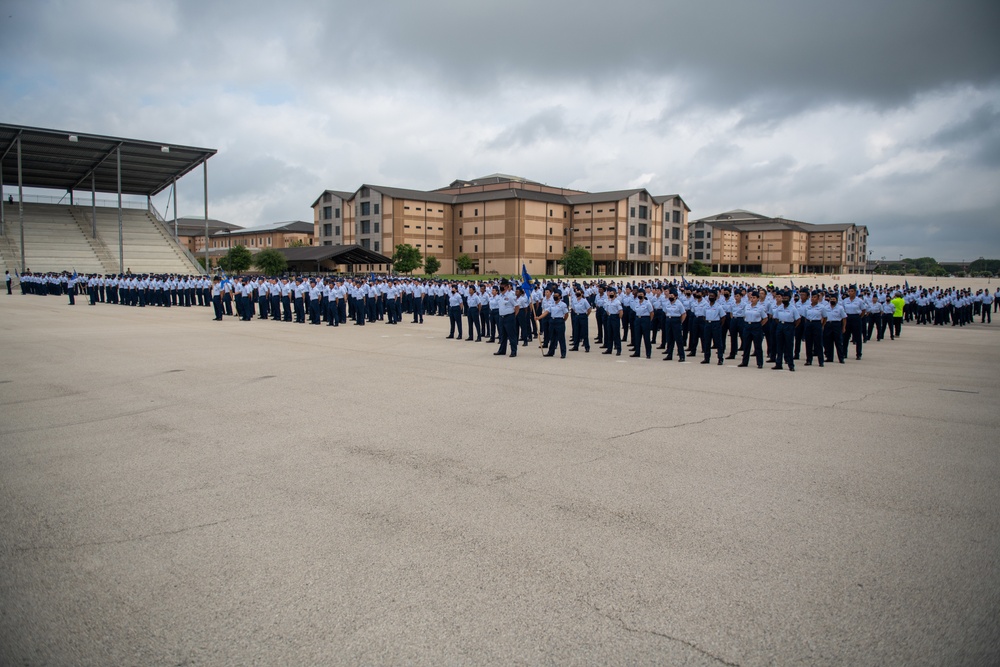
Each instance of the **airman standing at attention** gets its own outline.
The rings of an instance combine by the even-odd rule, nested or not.
[[[571,300],[571,307],[574,321],[573,328],[573,344],[571,348],[572,351],[578,351],[581,341],[584,346],[585,352],[590,353],[589,324],[589,316],[593,308],[591,301],[585,297],[583,289],[577,286],[574,294]]]
[[[795,329],[799,319],[799,314],[791,302],[791,294],[783,291],[780,295],[781,302],[773,310],[773,316],[777,323],[776,334],[775,366],[771,370],[783,370],[782,361],[787,364],[788,370],[794,372],[794,358],[793,353],[794,349]]]
[[[607,295],[605,303],[606,319],[606,323],[604,337],[605,354],[610,354],[615,350],[616,356],[620,356],[622,343],[621,334],[623,312],[623,308],[620,299],[617,298],[616,288],[610,286],[607,291]]]
[[[813,357],[817,357],[819,367],[824,367],[824,355],[822,347],[822,338],[825,322],[823,308],[819,300],[821,294],[817,291],[813,291],[809,301],[804,308],[800,311],[804,320],[803,340],[806,345],[806,366],[811,366]]]
[[[220,277],[216,275],[213,279],[212,288],[212,302],[214,307],[215,321],[223,321],[223,311],[222,294],[223,290]]]
[[[685,307],[679,300],[675,291],[671,290],[667,297],[667,302],[664,307],[665,328],[664,329],[665,353],[664,361],[671,361],[674,345],[677,349],[679,362],[685,362],[685,350],[683,336],[683,326],[687,313]]]
[[[832,363],[835,351],[840,364],[845,363],[846,347],[843,336],[847,327],[847,315],[843,306],[838,304],[837,292],[830,292],[824,310],[824,316],[825,320],[823,338],[826,362]]]
[[[637,335],[633,337],[634,351],[631,357],[640,357],[644,343],[647,359],[651,358],[651,341],[650,337],[653,308],[648,300],[644,289],[639,288],[635,293],[632,309],[635,325],[634,330]]]
[[[468,295],[465,300],[466,323],[468,332],[468,336],[466,340],[470,342],[474,340],[473,335],[473,331],[475,328],[476,336],[475,340],[481,340],[482,334],[480,319],[480,310],[481,306],[479,296],[474,286],[469,289]]]
[[[515,320],[518,310],[516,297],[507,279],[502,279],[500,286],[500,293],[498,297],[499,334],[500,346],[498,351],[493,355],[506,355],[509,342],[511,350],[510,357],[516,357],[517,351],[517,332]]]
[[[550,306],[540,314],[539,320],[543,322],[547,319],[550,320],[548,330],[549,339],[548,352],[543,355],[552,358],[558,343],[561,358],[565,358],[567,350],[566,339],[566,320],[569,315],[569,309],[562,301],[560,290],[555,290],[552,294]]]
[[[841,305],[847,316],[846,327],[849,337],[855,345],[856,359],[860,360],[862,356],[863,335],[862,324],[862,320],[867,307],[865,303],[857,294],[857,290],[855,285],[851,285],[848,290],[848,296],[842,301]],[[845,350],[848,341],[845,338]]]
[[[462,308],[463,300],[461,294],[458,293],[458,285],[453,283],[450,290],[449,301],[450,333],[446,338],[451,339],[456,338],[455,333],[457,327],[457,338],[462,340]]]
[[[748,293],[749,301],[745,308],[743,316],[746,332],[743,347],[742,361],[738,366],[748,368],[752,345],[758,368],[763,368],[763,351],[762,347],[764,335],[763,327],[767,317],[766,311],[759,299],[758,292],[752,290]]]

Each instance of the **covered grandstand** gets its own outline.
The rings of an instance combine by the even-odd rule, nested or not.
[[[6,124],[0,124],[0,261],[5,269],[44,271],[74,270],[81,273],[203,273],[200,263],[176,238],[152,203],[152,197],[173,187],[173,213],[176,217],[176,182],[199,166],[203,167],[204,219],[208,219],[207,160],[217,152],[212,149]],[[64,193],[60,198],[24,195],[24,189],[54,189]],[[145,204],[124,199],[127,195],[145,197]],[[99,194],[115,194],[116,199],[99,199]],[[81,202],[79,193],[87,193]]]

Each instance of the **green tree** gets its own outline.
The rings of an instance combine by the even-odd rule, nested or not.
[[[399,244],[395,246],[395,251],[392,256],[392,261],[394,269],[398,272],[407,274],[422,266],[423,262],[420,251],[416,248],[409,244]]]
[[[236,245],[231,248],[224,257],[220,259],[219,265],[224,271],[237,274],[242,273],[249,269],[252,263],[252,255],[248,249],[241,245]]]
[[[426,275],[432,275],[440,269],[441,263],[435,256],[431,255],[427,256],[424,262],[424,267]]]
[[[458,270],[462,272],[466,272],[472,269],[474,265],[472,258],[468,255],[463,253],[459,255],[456,259],[456,266]]]
[[[277,276],[283,273],[287,268],[287,261],[283,254],[272,248],[261,250],[253,259],[253,265],[259,269],[261,273],[267,276]]]
[[[590,251],[578,245],[567,250],[558,262],[563,266],[565,275],[570,276],[576,276],[585,275],[589,273],[593,265],[593,257]]]
[[[287,247],[303,247],[307,245],[306,242],[301,239],[295,239],[289,243]]]
[[[712,271],[710,266],[698,260],[694,260],[691,264],[689,270],[691,274],[702,277],[711,275]]]

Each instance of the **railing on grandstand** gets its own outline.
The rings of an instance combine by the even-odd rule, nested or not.
[[[56,197],[58,196],[37,195],[25,194],[23,198],[24,203],[62,204],[69,207],[70,203],[68,196]],[[147,204],[145,200],[133,200],[123,199],[122,204],[122,208],[136,209],[147,209]],[[98,198],[96,201],[96,206],[106,208],[118,208],[118,203],[117,199],[104,199]],[[74,198],[73,206],[92,207],[91,198]],[[14,204],[18,203],[18,198],[16,194],[5,193],[5,206],[9,206],[12,201],[6,197],[11,197]]]

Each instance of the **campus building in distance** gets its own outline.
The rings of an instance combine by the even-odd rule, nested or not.
[[[354,192],[326,190],[312,204],[317,245],[356,245],[391,257],[396,245],[409,244],[419,249],[424,257],[435,256],[441,263],[441,273],[457,273],[455,259],[464,254],[472,260],[474,274],[518,274],[523,264],[532,275],[559,273],[558,261],[566,249],[579,245],[593,253],[595,275],[681,275],[687,259],[687,227],[689,208],[679,195],[653,195],[643,188],[594,193],[549,186],[515,176],[496,174],[471,180],[457,180],[438,190],[424,191],[364,184]],[[387,267],[369,267],[381,271]]]
[[[710,264],[714,272],[741,273],[803,274],[809,273],[844,274],[866,273],[868,227],[851,224],[814,224],[772,217],[738,209],[690,222],[688,226],[688,249],[690,260]]]

